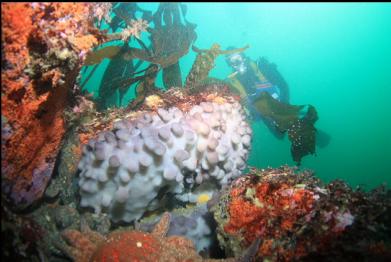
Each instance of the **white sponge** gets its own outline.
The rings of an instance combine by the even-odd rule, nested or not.
[[[79,182],[82,207],[93,207],[97,213],[106,212],[114,222],[121,221],[130,222],[141,217],[145,211],[157,209],[160,202],[155,199],[159,191],[164,188],[175,194],[177,198],[183,201],[195,202],[200,194],[210,194],[224,184],[241,174],[241,170],[245,168],[251,141],[251,128],[245,120],[245,115],[240,104],[236,102],[219,104],[212,102],[204,102],[199,105],[195,105],[187,112],[183,112],[175,107],[166,110],[162,108],[158,109],[157,113],[146,113],[134,120],[122,120],[115,123],[112,132],[101,132],[96,139],[90,140],[83,150],[83,156],[78,166],[81,172]]]

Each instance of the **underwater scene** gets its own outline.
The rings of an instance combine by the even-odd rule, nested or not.
[[[1,4],[1,238],[1,258],[5,261],[114,261],[391,261],[391,10],[391,3],[273,3],[85,2],[10,2]]]

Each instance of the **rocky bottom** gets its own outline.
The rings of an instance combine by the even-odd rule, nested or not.
[[[210,259],[217,259],[255,261],[310,261],[316,257],[322,261],[336,261],[367,260],[386,261],[391,258],[391,193],[382,186],[367,193],[359,188],[353,189],[343,182],[338,180],[325,185],[309,171],[299,171],[294,168],[284,166],[279,168],[261,169],[251,169],[249,173],[234,180],[230,185],[215,193],[213,198],[206,203],[184,206],[178,203],[167,208],[145,214],[141,220],[130,224],[112,223],[106,214],[97,215],[87,210],[78,209],[75,201],[64,205],[62,200],[45,197],[38,208],[19,214],[14,213],[6,205],[2,205],[2,235],[3,239],[2,256],[6,261],[11,259],[19,261],[80,261],[80,254],[104,254],[104,252],[113,252],[119,256],[126,256],[129,250],[135,250],[153,256],[165,250],[168,256],[173,247],[186,251],[180,259],[189,258],[199,261]],[[117,248],[111,246],[90,244],[98,240],[110,242],[112,238],[118,234],[133,239],[135,247]],[[155,252],[150,246],[141,244],[151,237],[157,241]],[[165,256],[161,255],[159,261],[164,261]]]

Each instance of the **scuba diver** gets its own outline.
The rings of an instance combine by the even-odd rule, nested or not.
[[[257,63],[251,60],[242,53],[237,53],[226,56],[226,60],[228,64],[235,70],[232,74],[228,76],[236,87],[240,87],[237,89],[241,92],[245,92],[249,99],[253,100],[262,92],[266,92],[270,93],[273,98],[285,103],[289,103],[289,92],[288,87],[285,81],[282,77],[274,77],[274,81],[269,81],[261,71],[260,66],[267,68],[268,61],[264,58],[260,58]],[[230,47],[228,50],[234,49]]]
[[[284,137],[284,133],[279,131],[276,128],[273,120],[265,118],[258,112],[254,106],[255,102],[259,97],[262,92],[266,92],[270,94],[272,98],[284,103],[289,103],[289,91],[288,86],[282,77],[273,77],[278,81],[270,82],[259,68],[259,64],[265,67],[269,66],[267,60],[263,58],[259,58],[259,63],[254,62],[242,53],[235,53],[226,56],[226,63],[233,68],[234,72],[228,76],[228,81],[240,94],[245,99],[245,103],[252,119],[259,120],[261,119],[266,125],[276,138],[281,139]],[[235,48],[230,47],[226,50],[231,50]]]
[[[289,104],[289,92],[288,85],[279,72],[275,64],[269,62],[263,57],[259,58],[257,62],[253,61],[242,52],[238,52],[226,56],[226,63],[235,71],[228,76],[228,81],[231,87],[243,98],[251,118],[255,120],[262,120],[278,140],[283,138],[286,131],[291,142],[291,154],[294,160],[299,166],[302,157],[308,154],[315,154],[315,142],[318,146],[323,147],[327,145],[330,139],[328,135],[316,129],[314,125],[318,118],[315,108],[311,105],[302,105],[298,106]],[[228,51],[235,48],[229,47]]]

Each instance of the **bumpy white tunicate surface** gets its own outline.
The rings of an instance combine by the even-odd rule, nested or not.
[[[194,106],[188,112],[184,113],[175,107],[166,110],[161,108],[155,113],[147,113],[134,120],[122,120],[115,123],[113,131],[100,133],[97,139],[90,140],[83,150],[83,156],[78,166],[81,172],[79,182],[82,207],[93,207],[96,213],[106,212],[114,222],[121,221],[129,222],[141,217],[145,211],[155,209],[160,205],[157,197],[159,190],[167,190],[175,194],[177,198],[183,201],[196,202],[199,195],[204,194],[210,195],[212,191],[241,174],[241,170],[245,168],[251,142],[251,128],[245,120],[245,115],[240,104],[236,102],[220,104],[212,102],[205,102]]]

